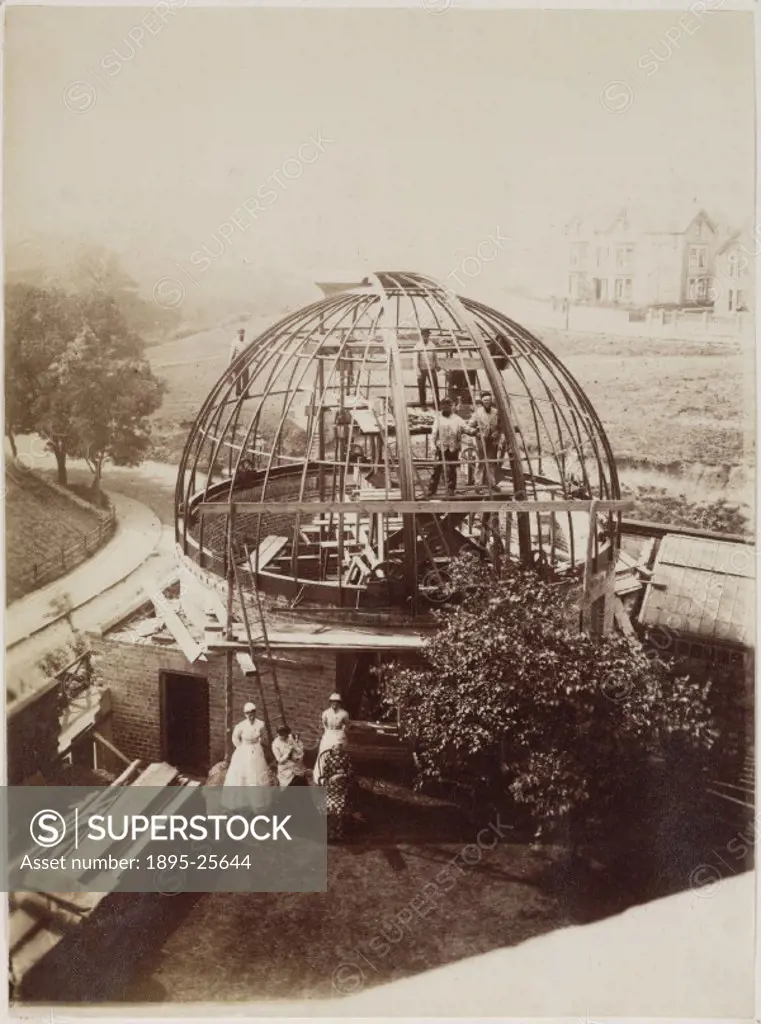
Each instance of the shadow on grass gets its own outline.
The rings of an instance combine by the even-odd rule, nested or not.
[[[246,893],[182,894],[172,897],[120,894],[109,896],[76,935],[58,947],[25,979],[25,1000],[63,1003],[216,1001],[231,1003],[267,999],[323,999],[351,993],[340,987],[349,966],[361,979],[360,987],[370,987],[499,948],[513,946],[562,927],[600,920],[643,902],[690,888],[697,867],[710,862],[726,876],[749,868],[748,858],[729,860],[725,849],[732,836],[694,803],[672,800],[654,791],[613,828],[572,852],[567,844],[532,845],[525,821],[463,812],[449,804],[415,794],[397,782],[362,780],[356,797],[357,815],[345,841],[330,848],[328,893]]]

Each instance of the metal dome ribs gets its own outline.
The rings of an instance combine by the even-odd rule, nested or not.
[[[592,553],[618,549],[621,501],[615,462],[600,420],[579,384],[544,343],[496,310],[454,294],[432,279],[413,273],[378,272],[352,290],[333,295],[287,317],[256,339],[213,387],[192,428],[181,461],[176,493],[176,537],[183,555],[218,576],[228,574],[230,553],[252,588],[294,605],[423,610],[447,600],[451,593],[450,562],[460,552],[471,551],[495,564],[511,558],[562,578],[580,574]],[[467,426],[455,471],[433,444],[433,425],[446,398]],[[498,428],[488,445],[473,418],[483,391],[491,392]],[[430,496],[442,477],[457,490],[439,501]],[[419,350],[425,332],[428,352]]]

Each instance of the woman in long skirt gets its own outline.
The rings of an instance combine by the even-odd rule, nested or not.
[[[321,717],[323,732],[320,742],[313,775],[315,784],[320,786],[320,758],[325,752],[335,747],[344,747],[347,742],[347,727],[350,720],[348,714],[341,704],[341,696],[337,693],[333,693],[329,698],[329,707],[323,713]]]
[[[339,840],[344,837],[346,824],[351,814],[352,767],[348,754],[344,746],[334,746],[323,753],[318,760],[321,784],[326,790],[327,835],[329,840]]]
[[[256,718],[256,706],[249,701],[244,707],[245,718],[233,729],[232,738],[234,749],[224,783],[224,788],[233,790],[230,794],[223,794],[222,802],[225,807],[230,808],[241,804],[240,794],[234,795],[235,789],[253,787],[269,787],[271,783],[270,771],[264,753],[262,742],[265,729],[264,722]],[[259,803],[252,794],[249,803]]]

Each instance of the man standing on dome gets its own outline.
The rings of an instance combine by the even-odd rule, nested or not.
[[[229,362],[231,368],[236,362],[246,347],[245,338],[245,328],[240,328],[237,333],[231,344]],[[249,379],[249,370],[246,366],[239,374],[232,373],[235,380],[235,389],[236,397],[239,397],[247,391]]]
[[[460,456],[463,434],[473,433],[473,429],[452,411],[452,400],[445,396],[441,403],[441,408],[434,427],[432,437],[436,459],[429,486],[427,497],[432,498],[437,492],[442,473],[442,468],[446,467],[447,485],[447,496],[454,496],[457,483],[457,472]]]
[[[430,329],[422,329],[421,334],[421,339],[416,345],[414,350],[416,359],[417,377],[419,404],[422,410],[427,409],[426,386],[429,379],[433,389],[436,408],[439,406],[439,396],[438,373],[440,369],[437,354],[430,341]]]
[[[468,424],[479,440],[479,458],[481,462],[481,485],[486,487],[491,491],[496,487],[496,468],[499,456],[500,441],[502,434],[497,409],[492,406],[492,396],[490,392],[483,391]]]

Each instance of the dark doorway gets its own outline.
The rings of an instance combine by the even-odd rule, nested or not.
[[[160,676],[161,684],[163,747],[165,760],[174,767],[193,775],[205,775],[209,769],[210,726],[209,721],[209,695],[208,680],[203,677],[182,673],[162,672]]]

